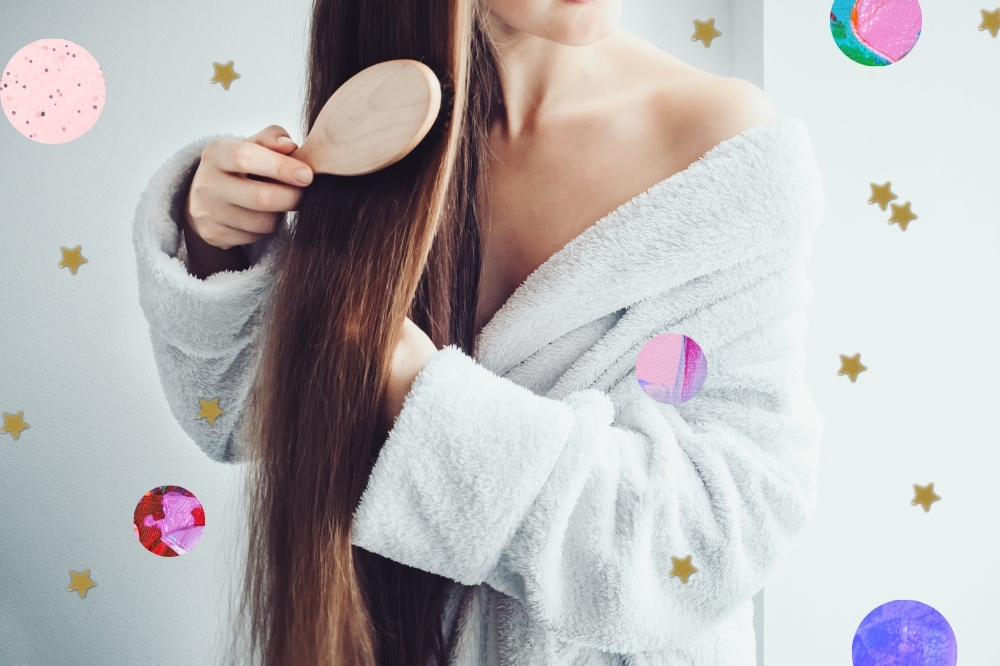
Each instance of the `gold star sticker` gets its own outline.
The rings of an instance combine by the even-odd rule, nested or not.
[[[872,196],[868,201],[869,204],[877,203],[884,212],[887,208],[889,201],[898,198],[896,194],[892,193],[891,188],[891,182],[887,182],[883,185],[879,186],[874,183],[870,184],[872,192]]]
[[[673,568],[669,575],[671,577],[677,576],[681,578],[682,583],[686,584],[689,576],[699,571],[691,563],[691,555],[689,555],[681,559],[671,556],[671,560],[673,561]]]
[[[851,357],[842,354],[840,355],[841,363],[841,367],[838,372],[838,376],[848,374],[852,382],[855,382],[857,377],[860,372],[867,370],[867,367],[860,363],[860,352]]]
[[[1000,7],[991,12],[988,12],[984,9],[980,10],[982,15],[982,22],[978,30],[989,30],[993,37],[997,37],[998,33],[1000,30]]]
[[[225,65],[215,62],[213,64],[215,71],[213,78],[211,79],[211,83],[221,83],[225,90],[228,90],[232,81],[241,76],[233,70],[233,61],[230,61]]]
[[[907,202],[901,206],[894,204],[890,204],[892,208],[893,212],[888,222],[889,224],[898,223],[904,232],[907,228],[907,224],[911,221],[918,218],[918,216],[914,215],[910,209],[911,202]]]
[[[911,503],[914,506],[918,504],[923,506],[925,512],[929,512],[932,503],[942,498],[933,492],[934,482],[925,487],[920,486],[917,484],[913,484],[915,492],[915,496]]]
[[[85,598],[87,591],[91,588],[97,585],[90,578],[90,569],[87,569],[80,573],[70,570],[71,579],[71,583],[66,591],[77,591],[81,599]]]
[[[219,398],[217,397],[209,401],[203,399],[199,399],[201,408],[195,419],[204,418],[208,420],[210,425],[214,426],[215,421],[218,416],[225,413],[218,405]]]
[[[74,276],[80,265],[89,261],[82,256],[80,244],[71,250],[65,247],[61,247],[62,257],[58,267],[68,267],[71,271]]]
[[[707,22],[702,22],[698,20],[694,20],[696,28],[694,35],[692,37],[692,41],[701,40],[707,49],[710,45],[712,39],[723,34],[714,28],[714,18],[710,18]]]
[[[15,441],[18,439],[22,430],[31,427],[27,423],[23,421],[23,410],[14,415],[3,412],[3,418],[4,422],[2,427],[0,427],[0,434],[7,433],[11,433]]]

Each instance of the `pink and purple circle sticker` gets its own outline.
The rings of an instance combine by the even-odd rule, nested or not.
[[[934,608],[918,601],[906,600],[896,600],[881,605],[869,613],[860,624],[854,637],[852,653],[853,666],[955,666],[957,661],[957,643],[955,635],[947,620]]]
[[[205,525],[205,512],[199,500],[189,491],[179,486],[168,485],[154,488],[144,495],[135,508],[133,529],[141,544],[152,553],[165,557],[175,557],[188,552],[201,538]]]
[[[678,404],[688,401],[702,389],[707,373],[707,360],[699,345],[693,339],[678,333],[663,333],[649,340],[641,349],[636,360],[636,377],[641,388],[650,397],[658,402],[666,404]]]
[[[837,45],[843,53],[856,62],[869,66],[885,66],[897,62],[909,53],[917,43],[922,29],[922,11],[918,0],[835,0],[830,13],[830,25],[832,34]]]
[[[105,81],[100,66],[91,54],[75,43],[59,39],[43,39],[28,44],[13,56],[0,74],[0,102],[6,118],[17,131],[28,138],[43,144],[59,144],[75,140],[91,129],[101,115],[105,101]]]

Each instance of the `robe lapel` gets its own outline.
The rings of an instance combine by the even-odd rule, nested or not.
[[[477,362],[501,376],[544,346],[580,326],[687,281],[773,249],[794,224],[789,188],[795,169],[810,165],[799,160],[812,155],[805,123],[796,117],[781,117],[777,122],[759,125],[718,144],[685,169],[652,186],[574,237],[529,275],[480,332],[474,348]]]

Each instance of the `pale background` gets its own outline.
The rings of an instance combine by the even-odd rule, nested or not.
[[[918,600],[935,608],[948,620],[957,637],[959,665],[984,666],[1000,663],[1000,559],[1000,515],[996,508],[996,474],[1000,464],[995,415],[1000,395],[1000,315],[1000,134],[998,130],[1000,39],[980,30],[980,9],[995,10],[998,0],[923,0],[923,35],[911,53],[889,67],[865,67],[843,57],[829,33],[828,0],[766,0],[764,66],[766,90],[780,113],[802,117],[808,124],[825,183],[827,206],[809,273],[817,293],[810,307],[808,378],[827,426],[821,454],[819,502],[813,524],[765,586],[765,650],[767,666],[827,666],[851,664],[851,641],[860,621],[877,606],[898,599]],[[902,232],[877,205],[867,205],[872,183],[891,181],[899,205],[911,200],[916,219]],[[847,376],[837,376],[840,354],[857,354],[868,368],[853,385]],[[914,485],[933,482],[940,499],[929,511],[911,504]]]
[[[994,573],[1000,533],[993,491],[999,460],[990,417],[998,396],[997,308],[1000,279],[997,181],[1000,40],[978,30],[981,5],[965,0],[924,1],[924,34],[912,54],[888,68],[866,68],[840,54],[828,29],[831,0],[624,0],[622,24],[675,55],[710,72],[745,77],[764,88],[780,113],[806,120],[824,177],[828,207],[809,272],[817,293],[810,307],[809,382],[826,422],[817,513],[809,529],[768,581],[758,622],[767,666],[828,666],[850,664],[852,635],[868,611],[895,599],[918,599],[942,612],[956,632],[962,664],[988,664],[1000,660],[1000,577]],[[107,102],[98,123],[80,139],[63,145],[39,145],[0,123],[0,411],[23,414],[30,426],[17,441],[0,434],[0,663],[4,666],[213,664],[224,630],[225,596],[236,564],[227,541],[237,530],[238,468],[211,462],[175,423],[161,391],[137,291],[131,229],[134,207],[152,172],[179,147],[207,133],[251,134],[275,122],[299,138],[308,0],[191,0],[85,3],[36,1],[0,3],[0,66],[24,45],[42,38],[66,38],[86,48],[101,64],[107,83]],[[168,483],[193,490],[206,507],[208,527],[199,545],[179,558],[158,558],[140,547],[131,529],[133,509],[144,492]],[[867,203],[871,182],[886,182],[919,216],[905,232],[885,222],[890,215]],[[933,482],[941,498],[928,513],[911,505],[912,484]],[[228,91],[210,83],[213,61],[232,61],[241,76]],[[713,18],[722,35],[708,49],[691,39],[693,20]],[[854,383],[838,375],[839,355],[859,353],[869,369]],[[75,276],[58,267],[61,247],[79,245],[88,261]],[[70,570],[88,569],[97,585],[82,599],[66,590]]]

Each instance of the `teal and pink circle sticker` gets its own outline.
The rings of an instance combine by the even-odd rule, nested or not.
[[[922,11],[918,0],[835,0],[830,13],[830,28],[836,44],[844,54],[854,61],[867,66],[885,66],[898,62],[914,48],[922,32]]]
[[[663,404],[678,404],[688,401],[702,389],[707,373],[707,360],[700,346],[690,337],[677,333],[668,332],[656,336],[643,345],[636,360],[636,378],[643,391],[652,399]]]
[[[135,507],[133,527],[135,534],[142,546],[154,554],[165,557],[175,557],[186,553],[194,547],[203,534],[206,522],[204,508],[196,496],[185,488],[174,485],[165,485],[153,489],[145,493]]]

